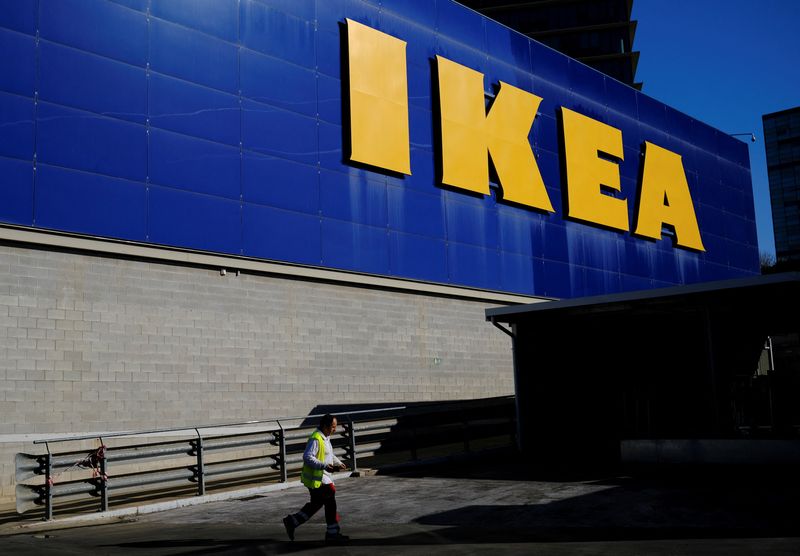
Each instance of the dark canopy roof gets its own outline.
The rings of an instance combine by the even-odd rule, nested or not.
[[[557,462],[614,461],[619,459],[620,438],[735,438],[741,425],[768,424],[773,431],[793,431],[799,376],[790,352],[774,370],[770,367],[767,398],[763,381],[753,380],[767,337],[795,338],[800,329],[800,273],[786,273],[626,293],[488,309],[485,318],[512,336],[519,447],[537,457]],[[510,331],[500,323],[511,324]]]
[[[494,323],[506,323],[513,324],[531,320],[585,316],[601,313],[626,312],[633,315],[703,309],[736,315],[738,319],[764,319],[774,326],[780,328],[792,321],[795,327],[800,314],[800,272],[786,273],[639,291],[487,309],[486,319]]]

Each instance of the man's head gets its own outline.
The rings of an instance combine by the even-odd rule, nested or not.
[[[336,431],[337,421],[336,417],[330,414],[326,414],[320,419],[319,428],[325,436],[330,436]]]

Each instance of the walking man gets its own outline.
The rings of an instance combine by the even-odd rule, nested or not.
[[[282,520],[290,539],[294,540],[295,529],[308,520],[324,505],[327,527],[325,541],[329,543],[341,543],[349,541],[349,537],[341,534],[335,496],[335,486],[330,473],[347,469],[346,465],[334,454],[330,439],[331,435],[336,431],[337,423],[336,417],[327,414],[321,418],[318,428],[309,437],[303,457],[303,465],[301,475],[301,482],[309,489],[310,501],[297,513],[288,515]]]

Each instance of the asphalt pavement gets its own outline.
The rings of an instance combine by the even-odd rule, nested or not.
[[[569,554],[658,555],[701,554],[733,556],[741,554],[800,555],[800,485],[793,469],[685,469],[643,473],[543,471],[509,463],[498,465],[477,462],[471,465],[421,468],[392,475],[375,475],[337,479],[337,495],[344,533],[352,536],[349,545],[332,547],[323,544],[325,528],[323,511],[297,530],[295,542],[288,539],[281,522],[283,516],[300,508],[308,497],[306,489],[299,487],[121,519],[113,523],[88,522],[85,526],[53,530],[46,526],[12,530],[10,535],[0,537],[0,553],[49,555],[118,554],[172,555],[177,554],[417,554],[434,551],[438,554]]]

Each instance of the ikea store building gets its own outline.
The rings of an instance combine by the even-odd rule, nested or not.
[[[481,398],[514,393],[510,340],[484,321],[486,307],[647,289],[759,274],[747,145],[450,0],[15,0],[0,8],[0,495],[13,497],[13,452],[30,451],[32,440],[61,434],[205,424],[306,414],[320,404],[387,403]]]

